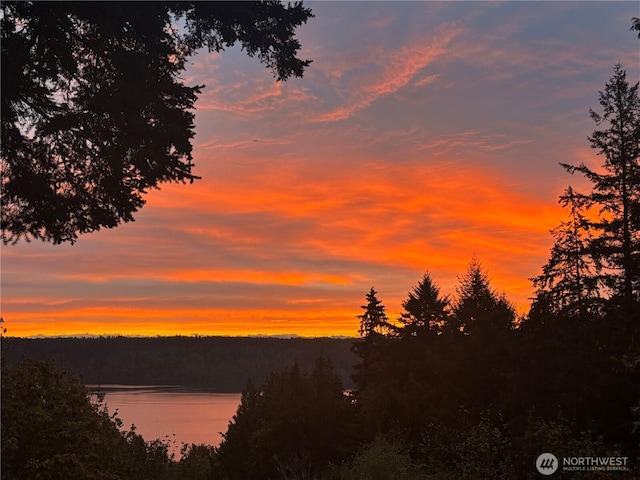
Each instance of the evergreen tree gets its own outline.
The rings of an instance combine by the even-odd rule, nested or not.
[[[618,63],[614,68],[614,74],[599,95],[602,114],[590,109],[590,114],[595,123],[603,128],[593,132],[589,139],[592,148],[605,158],[601,171],[595,171],[583,163],[578,166],[561,164],[569,173],[581,172],[593,185],[593,191],[587,195],[576,195],[585,206],[598,209],[598,218],[589,223],[595,234],[591,246],[593,257],[605,273],[604,283],[612,292],[612,296],[620,298],[620,302],[630,319],[640,300],[640,102],[638,95],[638,83],[630,87],[623,67]]]
[[[377,297],[377,293],[373,287],[366,296],[367,304],[360,306],[365,312],[357,317],[360,319],[360,333],[363,338],[353,343],[352,350],[361,360],[360,364],[355,365],[352,377],[355,385],[354,396],[360,416],[364,423],[367,434],[371,434],[383,428],[393,415],[394,405],[393,399],[394,385],[396,377],[393,366],[394,358],[391,352],[396,339],[396,329],[389,322],[385,312],[385,307]]]
[[[399,321],[404,325],[401,330],[402,337],[413,336],[419,337],[428,336],[435,336],[442,332],[442,328],[446,324],[449,313],[450,302],[448,296],[441,298],[439,289],[434,283],[428,273],[423,276],[420,282],[409,295],[408,299],[402,305],[405,311],[401,315]]]
[[[223,471],[226,467],[230,470],[227,475],[229,479],[238,479],[248,476],[248,472],[256,468],[253,459],[248,460],[246,453],[255,451],[253,443],[256,433],[261,427],[263,419],[262,394],[249,380],[241,396],[241,402],[235,414],[230,422],[226,433],[222,434],[223,439],[217,451]]]
[[[389,322],[385,312],[385,307],[377,297],[377,293],[373,287],[366,296],[367,304],[360,307],[366,311],[363,314],[358,316],[360,323],[359,332],[362,337],[366,338],[375,335],[390,335],[393,331],[393,327]]]
[[[399,329],[400,339],[390,350],[393,372],[393,382],[395,386],[397,407],[393,419],[411,436],[415,439],[419,438],[424,427],[434,416],[441,412],[442,404],[442,384],[450,379],[442,377],[443,365],[446,360],[449,335],[443,335],[450,316],[450,302],[448,296],[442,297],[438,286],[434,284],[429,274],[425,274],[417,286],[409,293],[408,298],[403,304],[404,311],[399,320],[403,327]]]
[[[459,280],[460,284],[456,287],[457,299],[453,309],[454,324],[456,328],[464,334],[481,333],[495,333],[501,331],[507,331],[513,328],[516,315],[514,307],[503,294],[499,294],[491,288],[487,272],[482,271],[481,261],[474,257],[470,263],[467,271]]]
[[[542,314],[549,316],[559,314],[583,320],[588,308],[596,308],[595,302],[599,296],[598,279],[596,272],[596,267],[590,254],[590,246],[592,239],[589,228],[589,223],[584,214],[584,207],[581,198],[576,195],[572,188],[568,187],[564,194],[560,198],[560,202],[564,208],[569,208],[569,219],[551,231],[554,241],[549,261],[543,268],[543,273],[532,279],[534,285],[537,289],[532,311],[543,310]]]
[[[503,294],[498,294],[491,286],[487,272],[483,270],[480,262],[475,256],[471,261],[465,274],[459,278],[459,284],[456,288],[457,297],[454,304],[450,324],[445,328],[453,334],[442,336],[443,345],[440,346],[440,354],[444,357],[440,363],[438,375],[441,380],[437,387],[442,393],[443,414],[454,422],[458,407],[463,405],[475,414],[496,404],[502,397],[502,391],[508,387],[510,371],[508,346],[511,341],[515,318],[515,309]]]
[[[297,364],[280,372],[272,372],[263,385],[256,389],[250,383],[243,393],[241,403],[218,450],[218,460],[227,478],[241,480],[260,480],[270,478],[282,478],[283,472],[298,474],[303,471],[311,478],[332,462],[339,463],[343,458],[345,448],[349,450],[351,446],[345,446],[346,430],[348,426],[346,415],[347,405],[339,377],[330,361],[320,358],[316,363],[312,373],[304,374]]]

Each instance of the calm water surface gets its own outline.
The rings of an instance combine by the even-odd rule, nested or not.
[[[183,442],[218,446],[221,440],[220,432],[226,432],[229,422],[235,414],[241,398],[241,393],[216,393],[191,390],[176,386],[139,386],[107,385],[97,386],[89,385],[91,391],[100,391],[105,393],[105,401],[111,414],[117,410],[117,415],[123,422],[123,428],[130,430],[131,424],[135,424],[137,433],[143,436],[145,440],[164,439],[168,437],[172,444],[171,451],[177,455]]]

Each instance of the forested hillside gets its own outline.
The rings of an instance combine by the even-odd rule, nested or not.
[[[219,392],[241,392],[249,380],[260,385],[271,371],[279,371],[296,362],[305,370],[310,370],[316,359],[321,355],[332,362],[346,387],[351,386],[350,375],[358,359],[350,350],[353,340],[326,338],[297,338],[179,337],[137,338],[125,337],[26,339],[6,337],[2,339],[3,355],[10,366],[25,357],[37,359],[52,359],[73,373],[80,374],[87,384],[147,384],[180,385],[213,390]]]

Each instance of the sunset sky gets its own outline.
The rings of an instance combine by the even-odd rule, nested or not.
[[[195,173],[203,178],[192,185],[172,184],[150,193],[135,222],[81,237],[75,245],[49,245],[37,241],[2,247],[2,315],[11,336],[87,334],[161,335],[356,335],[365,293],[374,285],[392,320],[398,317],[407,294],[428,271],[443,293],[455,294],[456,284],[474,255],[479,258],[496,288],[526,313],[533,290],[529,278],[538,275],[553,242],[548,232],[566,217],[556,200],[568,184],[584,190],[584,181],[563,171],[558,162],[601,164],[586,139],[596,126],[588,115],[618,61],[624,64],[631,83],[640,80],[640,41],[629,29],[631,17],[640,15],[638,2],[304,2],[316,16],[298,30],[302,57],[314,60],[303,78],[276,84],[271,72],[236,48],[220,53],[195,56],[184,77],[188,84],[206,84],[196,108]]]

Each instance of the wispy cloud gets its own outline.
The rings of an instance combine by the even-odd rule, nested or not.
[[[342,100],[338,106],[317,116],[314,121],[329,122],[343,120],[374,103],[377,99],[392,94],[405,87],[415,80],[417,86],[421,87],[436,80],[437,75],[432,74],[422,78],[418,78],[425,68],[431,65],[447,53],[447,47],[460,31],[449,25],[445,25],[438,28],[437,32],[430,36],[417,40],[415,45],[408,45],[398,49],[389,49],[378,47],[367,50],[365,57],[354,65],[342,65],[336,68],[336,64],[331,63],[332,68],[324,73],[330,78],[335,89],[341,94]]]

